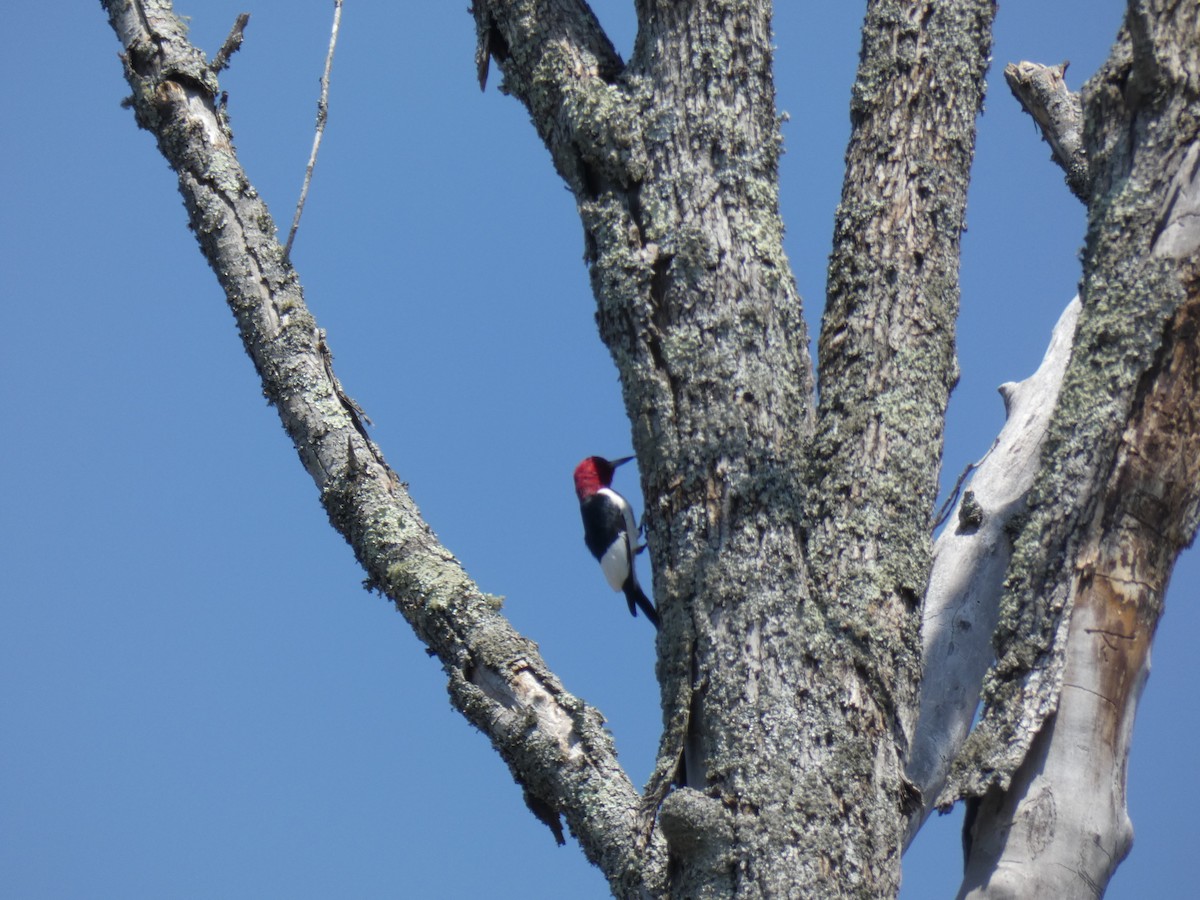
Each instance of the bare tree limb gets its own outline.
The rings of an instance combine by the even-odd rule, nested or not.
[[[244,39],[244,30],[250,20],[250,14],[244,13],[238,16],[235,23],[221,48],[212,60],[211,67],[213,72],[218,73],[228,66],[230,57],[240,49]]]
[[[328,98],[331,69],[339,32],[343,0],[334,0],[334,14],[329,45],[323,73],[320,82],[320,90],[314,139],[300,195],[283,253],[285,261],[290,259],[290,253],[298,229],[310,186],[314,169],[328,114]]]
[[[1052,158],[1064,171],[1068,186],[1078,199],[1086,203],[1090,192],[1087,157],[1083,141],[1083,110],[1080,95],[1072,92],[1067,88],[1064,76],[1069,64],[1065,62],[1057,66],[1048,66],[1026,61],[1005,66],[1004,76],[1015,98],[1032,117],[1052,150]]]
[[[134,93],[131,102],[140,125],[155,133],[160,149],[174,170],[199,244],[225,292],[248,354],[319,492],[332,523],[348,540],[373,586],[387,595],[443,664],[453,705],[490,739],[524,790],[539,802],[539,809],[563,816],[587,855],[605,874],[615,894],[632,895],[662,882],[666,860],[660,835],[654,834],[647,847],[639,828],[639,796],[618,763],[600,713],[566,691],[530,641],[516,633],[499,612],[500,600],[482,592],[425,524],[404,486],[361,430],[358,417],[333,378],[321,334],[305,304],[296,273],[286,261],[268,211],[240,168],[227,130],[214,111],[218,86],[201,53],[189,44],[168,0],[105,0],[110,22],[125,47],[126,76]]]
[[[1200,515],[1200,280],[1194,271],[1189,278],[1188,297],[1170,321],[1154,375],[1142,384],[1111,475],[1075,567],[1074,600],[1067,641],[1062,690],[1056,712],[1047,719],[1007,792],[985,793],[972,819],[963,896],[974,898],[1009,896],[1068,897],[1100,895],[1130,848],[1134,834],[1126,806],[1126,774],[1137,704],[1149,672],[1151,643],[1162,609],[1170,573],[1179,552],[1193,540]]]
[[[1080,308],[1078,297],[1068,304],[1054,330],[1043,361],[1034,375],[1019,383],[1000,386],[1008,419],[986,457],[978,466],[968,490],[954,511],[954,520],[938,538],[922,617],[923,667],[931,676],[922,680],[920,713],[906,773],[922,794],[922,804],[910,821],[909,841],[932,809],[972,723],[985,673],[992,662],[991,639],[998,619],[1004,579],[1011,558],[1013,528],[1027,512],[1025,498],[1040,466],[1043,441],[1069,359]]]
[[[1047,718],[1055,711],[1063,681],[1071,607],[1079,595],[1078,582],[1091,564],[1086,550],[1098,509],[1107,508],[1106,485],[1119,462],[1122,436],[1138,412],[1144,386],[1158,375],[1170,323],[1188,301],[1192,274],[1191,250],[1197,246],[1196,173],[1187,169],[1200,136],[1200,104],[1194,84],[1200,53],[1195,37],[1200,24],[1200,9],[1190,3],[1132,4],[1127,23],[1103,68],[1084,88],[1085,140],[1092,182],[1080,320],[1073,353],[1046,439],[1043,467],[1029,495],[1030,513],[1017,540],[996,636],[998,661],[985,680],[983,712],[955,764],[939,803],[1007,788]]]
[[[832,627],[846,630],[864,667],[878,669],[882,686],[873,691],[891,723],[900,755],[907,755],[918,708],[919,620],[916,609],[928,581],[932,545],[929,524],[936,493],[946,404],[959,372],[954,350],[960,241],[995,8],[990,0],[916,4],[902,14],[889,2],[869,2],[863,28],[863,51],[851,103],[852,131],[830,262],[826,305],[819,342],[820,401],[815,439],[810,452],[815,498],[809,544],[818,592],[828,600]]]

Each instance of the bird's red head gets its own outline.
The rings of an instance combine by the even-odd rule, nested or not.
[[[574,474],[575,489],[578,498],[581,502],[594,494],[602,488],[611,486],[612,479],[616,468],[632,460],[632,456],[610,461],[600,456],[591,456],[580,462],[575,469]]]

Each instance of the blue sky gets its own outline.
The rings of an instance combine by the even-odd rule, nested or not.
[[[0,362],[10,420],[0,447],[0,548],[0,873],[9,897],[606,897],[606,884],[573,844],[557,849],[487,742],[449,708],[443,677],[387,602],[364,591],[350,550],[328,526],[312,485],[261,393],[220,293],[189,232],[172,174],[126,109],[117,44],[97,3],[18,4],[8,13],[10,46],[0,61],[8,88],[0,234],[6,339]],[[475,84],[473,27],[463,4],[404,4],[347,2],[333,80],[329,129],[293,257],[346,389],[376,422],[374,436],[442,539],[484,589],[507,597],[506,610],[573,690],[604,711],[635,783],[649,774],[660,722],[651,630],[608,591],[584,546],[569,474],[580,457],[631,451],[614,368],[596,334],[576,211],[517,102]],[[1076,282],[1084,215],[999,77],[1007,60],[1072,61],[1067,80],[1077,87],[1103,59],[1120,18],[1118,2],[1003,2],[965,237],[959,383],[949,420],[945,482],[987,449],[1004,413],[995,386],[1031,373]],[[1155,666],[1140,712],[1128,783],[1136,844],[1108,897],[1190,897],[1200,788],[1194,769],[1200,707],[1193,684],[1200,565],[1193,552],[1180,560],[1154,649]],[[307,157],[332,3],[181,3],[198,45],[213,54],[239,11],[252,12],[246,45],[222,78],[242,163],[286,231]],[[815,324],[848,130],[847,99],[856,61],[860,4],[780,4],[776,22],[779,106],[788,113],[782,188],[790,257]],[[959,871],[959,813],[930,823],[906,860],[905,898],[952,897]],[[607,0],[594,6],[624,53],[632,46],[632,3]],[[617,483],[641,510],[635,472],[622,470]]]

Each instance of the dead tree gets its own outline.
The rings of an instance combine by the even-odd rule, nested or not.
[[[1004,390],[1010,420],[935,547],[931,533],[946,404],[956,378],[959,242],[995,8],[991,0],[868,1],[851,109],[852,130],[815,367],[783,239],[778,203],[779,122],[774,100],[769,1],[634,0],[639,29],[631,60],[621,59],[584,0],[474,0],[479,83],[493,70],[528,111],[580,213],[601,335],[618,369],[646,497],[646,530],[663,628],[657,645],[665,727],[653,779],[639,792],[618,764],[598,712],[570,693],[427,528],[340,384],[271,219],[234,154],[214,66],[187,39],[167,0],[104,0],[120,42],[138,124],[153,133],[178,178],[193,230],[227,297],[250,356],[332,519],[377,588],[391,598],[445,669],[454,705],[494,742],[538,816],[558,830],[561,817],[618,896],[890,896],[899,887],[901,849],[933,805],[970,804],[966,895],[1093,897],[1129,848],[1123,768],[1150,641],[1176,554],[1193,539],[1200,513],[1200,293],[1195,260],[1200,237],[1199,12],[1196,3],[1132,0],[1110,58],[1078,95],[1067,91],[1061,67],[1013,66],[1009,80],[1046,135],[1089,217],[1080,299],[1065,312],[1039,373]]]

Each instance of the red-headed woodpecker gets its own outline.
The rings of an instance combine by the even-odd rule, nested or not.
[[[628,457],[610,461],[599,456],[591,456],[579,463],[574,472],[575,489],[580,503],[586,546],[599,562],[607,581],[614,591],[624,591],[631,614],[636,617],[638,607],[655,627],[660,626],[656,610],[639,585],[634,566],[634,558],[639,549],[637,545],[638,531],[630,504],[618,493],[610,488],[616,468],[633,459]]]

